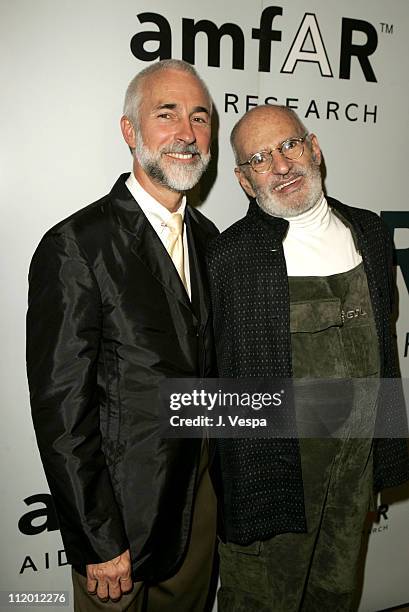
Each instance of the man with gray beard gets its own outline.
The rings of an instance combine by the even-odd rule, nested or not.
[[[235,174],[251,201],[247,215],[221,234],[209,246],[208,263],[218,369],[220,377],[262,379],[274,388],[274,379],[290,379],[289,397],[280,418],[288,420],[287,438],[270,430],[270,437],[261,439],[225,439],[217,442],[220,471],[220,502],[224,535],[220,544],[221,586],[218,596],[219,612],[346,612],[354,609],[357,568],[363,525],[374,492],[409,480],[408,448],[400,425],[399,402],[390,396],[377,406],[379,378],[396,378],[399,372],[391,323],[394,298],[391,240],[379,217],[370,211],[349,207],[323,194],[320,170],[321,152],[316,135],[310,134],[294,112],[281,106],[260,106],[249,111],[235,126],[230,137],[236,160]]]
[[[44,467],[59,519],[67,558],[72,567],[75,612],[97,611],[202,612],[207,609],[213,563],[215,535],[215,499],[208,472],[208,445],[197,439],[162,439],[161,434],[159,384],[167,378],[210,376],[213,352],[204,257],[207,242],[218,233],[212,222],[187,205],[185,192],[197,184],[210,160],[212,102],[206,86],[191,65],[179,60],[167,60],[150,65],[131,81],[126,94],[121,129],[133,157],[132,173],[121,176],[107,196],[79,211],[49,230],[39,244],[30,267],[29,309],[27,319],[27,363],[33,420]]]

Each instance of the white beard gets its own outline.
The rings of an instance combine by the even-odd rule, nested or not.
[[[195,144],[180,144],[176,143],[158,151],[151,151],[144,144],[141,138],[138,138],[135,149],[134,155],[140,165],[146,173],[156,182],[176,192],[183,192],[188,190],[196,185],[209,164],[210,158],[210,152],[202,155]],[[165,153],[191,153],[195,155],[194,162],[186,165],[163,155]]]
[[[295,192],[286,196],[280,196],[279,192],[274,192],[274,185],[271,184],[260,187],[256,185],[251,185],[256,195],[257,202],[261,209],[273,216],[283,218],[290,218],[298,215],[312,208],[320,198],[322,194],[322,180],[319,165],[313,164],[310,167],[298,169],[288,177],[288,181],[297,176],[304,176],[306,181],[308,181],[308,191],[306,196],[305,189],[298,194]]]

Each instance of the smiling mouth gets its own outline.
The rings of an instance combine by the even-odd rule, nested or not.
[[[280,184],[275,187],[274,186],[274,191],[280,191],[286,188],[300,180],[301,176],[297,176],[297,177],[289,181]]]
[[[167,156],[175,159],[186,160],[192,160],[195,154],[191,153],[174,153],[170,152],[165,154],[167,155]]]

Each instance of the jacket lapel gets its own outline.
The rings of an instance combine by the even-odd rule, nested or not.
[[[181,304],[192,311],[190,300],[177,271],[166,249],[140,207],[126,187],[125,182],[129,174],[123,174],[118,180],[111,191],[111,195],[118,222],[126,232],[133,234],[134,239],[131,243],[131,251],[150,271],[153,277],[164,286],[167,291],[172,293]]]
[[[192,304],[192,309],[201,322],[204,327],[206,323],[209,315],[209,295],[206,278],[205,258],[208,236],[204,234],[201,226],[197,219],[194,210],[187,206],[185,216],[188,243]]]

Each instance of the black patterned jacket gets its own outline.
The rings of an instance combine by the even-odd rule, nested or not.
[[[264,213],[255,202],[251,202],[247,215],[229,228],[212,242],[208,254],[208,261],[219,377],[292,377],[289,295],[287,272],[282,242],[289,222]],[[226,540],[244,545],[256,540],[263,540],[283,532],[304,532],[306,527],[299,445],[296,439],[235,439],[218,442],[221,477],[222,510]],[[395,285],[392,270],[392,241],[380,218],[373,212],[347,206],[331,198],[327,198],[329,204],[351,228],[364,262],[379,341],[382,378],[400,377],[394,336],[391,330],[391,321],[395,292]],[[409,462],[407,440],[394,437],[375,439],[374,456],[374,490],[401,484],[409,478]],[[382,426],[385,433],[396,432],[398,416],[390,397],[389,404],[383,407]]]

